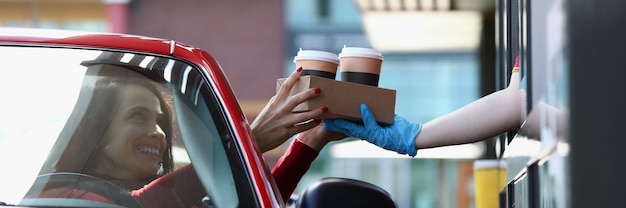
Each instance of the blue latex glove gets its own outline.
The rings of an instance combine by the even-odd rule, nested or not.
[[[400,154],[407,154],[413,157],[417,154],[417,150],[415,146],[415,138],[421,130],[422,124],[412,123],[397,115],[395,115],[394,122],[392,125],[384,126],[380,126],[377,122],[372,113],[366,104],[361,104],[361,113],[363,122],[363,126],[344,119],[326,119],[324,122],[324,126],[325,130],[343,133],[348,136],[363,139],[378,146],[388,150],[394,151]]]

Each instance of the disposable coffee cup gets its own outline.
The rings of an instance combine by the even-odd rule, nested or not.
[[[485,208],[499,208],[499,193],[503,190],[506,185],[506,162],[498,159],[486,159],[482,160],[478,160],[474,161],[474,169],[475,195],[475,203],[476,207]]]
[[[297,68],[302,67],[303,71],[302,70],[301,76],[309,75],[322,77],[331,79],[335,79],[338,66],[340,62],[336,54],[324,51],[314,50],[304,50],[300,49],[297,54],[294,58],[294,62]]]
[[[359,47],[344,47],[339,55],[340,62],[341,78],[342,81],[350,82],[374,86],[378,86],[382,63],[384,60],[381,52],[375,49]]]

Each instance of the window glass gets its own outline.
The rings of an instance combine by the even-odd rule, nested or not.
[[[149,55],[106,51],[42,48],[36,47],[0,47],[0,54],[4,61],[0,63],[0,93],[4,96],[0,124],[0,162],[5,170],[1,179],[0,202],[26,206],[48,206],[99,207],[117,204],[126,207],[152,207],[156,205],[171,207],[249,207],[254,198],[248,177],[233,135],[216,96],[204,76],[194,67],[182,61]]]

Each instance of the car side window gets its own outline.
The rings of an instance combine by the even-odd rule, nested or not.
[[[7,158],[18,158],[19,162],[8,164],[17,173],[0,179],[0,183],[17,193],[0,192],[0,202],[28,206],[79,206],[84,207],[116,204],[128,207],[151,207],[155,206],[180,207],[228,207],[251,206],[254,191],[231,127],[218,95],[211,87],[210,80],[191,64],[174,58],[127,52],[31,47],[1,47],[0,52],[4,60],[0,65],[2,76],[14,79],[0,84],[0,92],[9,96],[5,103],[13,109],[4,113],[6,119],[16,123],[0,123],[0,156]]]

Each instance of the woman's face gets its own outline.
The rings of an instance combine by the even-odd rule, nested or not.
[[[154,176],[160,168],[161,159],[166,149],[166,145],[165,134],[157,123],[157,119],[163,114],[158,98],[154,94],[144,87],[132,84],[123,90],[120,100],[120,103],[107,130],[104,135],[103,142],[99,145],[103,150],[104,154],[98,158],[97,166],[95,172],[120,179],[132,180],[145,179],[143,178]]]

